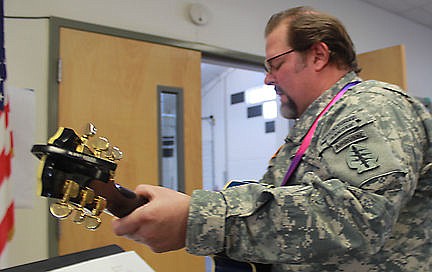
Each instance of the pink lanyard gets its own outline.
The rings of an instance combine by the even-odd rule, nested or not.
[[[349,83],[344,86],[322,111],[317,117],[314,121],[312,125],[306,135],[300,147],[297,151],[281,184],[281,186],[287,185],[288,181],[298,166],[310,143],[317,126],[319,119],[329,110],[332,105],[338,101],[349,88],[361,82],[359,81],[355,81]]]

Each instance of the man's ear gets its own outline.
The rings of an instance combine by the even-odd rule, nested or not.
[[[318,42],[318,43],[313,44],[310,50],[313,58],[313,64],[317,72],[321,71],[324,68],[329,64],[330,56],[330,51],[326,43],[322,42]]]

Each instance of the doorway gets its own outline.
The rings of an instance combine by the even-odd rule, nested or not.
[[[53,17],[50,21],[50,51],[49,95],[48,134],[53,135],[58,126],[78,128],[86,121],[86,116],[96,120],[101,132],[120,145],[126,146],[131,142],[142,144],[149,143],[143,150],[150,150],[154,157],[158,157],[155,148],[156,123],[155,125],[157,102],[151,104],[147,109],[149,113],[138,114],[132,107],[123,107],[131,111],[125,115],[118,114],[118,104],[123,96],[134,97],[138,88],[144,88],[138,93],[143,94],[148,91],[156,91],[145,101],[156,101],[157,85],[163,88],[162,92],[176,95],[183,104],[184,146],[192,149],[184,150],[185,173],[177,172],[186,179],[200,184],[177,189],[190,193],[195,188],[201,188],[201,169],[190,166],[201,164],[201,130],[194,125],[200,125],[199,77],[191,80],[182,80],[179,75],[188,71],[199,71],[199,66],[191,66],[189,61],[200,59],[201,55],[213,58],[220,55],[224,60],[239,61],[249,65],[261,63],[261,57],[218,49],[207,52],[208,48],[202,48],[198,45],[143,34]],[[59,238],[54,235],[59,233],[57,222],[50,218],[49,229],[51,236],[49,248],[50,256],[83,250],[94,246],[98,247],[110,242],[121,243],[117,238],[106,238],[107,233],[92,237],[76,230],[78,226],[62,224]],[[141,73],[134,76],[133,82],[139,82],[139,80],[152,79],[165,72],[167,67],[177,67],[170,61],[184,60],[189,68],[179,71],[168,80],[164,80],[150,86],[131,85],[129,79],[118,85],[113,80],[108,71],[115,71],[116,63],[111,63],[102,67],[106,74],[99,76],[98,61],[105,59],[113,61],[113,57],[120,63],[125,59],[131,61]],[[203,271],[203,262],[198,257],[185,254],[163,254],[154,256],[138,244],[134,245],[127,243],[123,247],[139,252],[148,259],[152,255],[150,263],[158,270],[165,270],[174,264],[179,271]],[[81,65],[82,55],[92,51],[95,57],[104,52],[105,46],[112,45],[117,49],[117,42],[121,42],[126,39],[126,46],[131,46],[132,50],[119,50],[115,52],[137,52],[151,59],[167,56],[166,64],[158,65],[158,61],[147,66],[136,59],[129,57],[123,58],[113,54],[96,58],[96,64]],[[137,163],[136,171],[153,175],[149,180],[157,181],[158,163],[156,158],[148,161],[154,165],[142,167]],[[111,95],[101,94],[97,84],[92,81],[98,77],[107,89],[115,85],[119,92],[114,92],[116,98],[110,100]],[[125,184],[124,180],[131,181],[138,178],[126,178],[130,174],[134,175],[138,172],[122,165],[118,177],[128,188],[134,184]],[[83,71],[85,82],[80,79],[66,86],[66,80],[72,66],[75,74]],[[74,48],[69,51],[70,55],[68,61],[61,54],[65,53],[61,44],[71,47],[81,48],[79,54],[74,56]],[[137,132],[138,127],[142,131],[131,135],[152,136],[143,140],[126,141],[130,131]],[[126,154],[134,162],[139,162],[142,154],[134,153],[133,148],[127,147]],[[88,39],[84,42],[69,40],[61,41],[61,31],[67,29],[64,36]],[[185,57],[178,57],[165,52],[157,51],[155,47],[175,52],[187,51]],[[136,47],[137,43],[146,43],[151,49],[152,54],[147,54]],[[168,144],[173,140],[166,138],[162,145],[166,150],[167,159],[172,146]],[[190,87],[184,87],[182,84],[198,84],[198,93],[187,91]],[[84,48],[89,42],[102,46],[104,50],[95,50],[96,47]],[[85,86],[93,91],[87,96],[80,91]],[[162,162],[175,169],[183,167],[180,165],[174,167],[168,159]],[[123,125],[131,116],[136,125]],[[127,80],[130,76],[121,69],[120,77]],[[126,92],[124,87],[132,87],[134,94]],[[143,121],[144,116],[150,117],[151,122]],[[157,74],[154,76],[148,76],[149,71]],[[99,43],[95,36],[105,40]],[[136,100],[132,99],[130,105],[135,105]],[[181,157],[181,151],[175,155]],[[58,91],[61,84],[62,92]],[[144,109],[142,106],[134,109]],[[163,112],[166,116],[172,114]]]
[[[279,100],[276,96],[273,87],[264,85],[265,72],[260,66],[254,67],[239,67],[226,62],[207,62],[204,58],[201,65],[202,77],[201,90],[202,118],[203,188],[217,191],[223,188],[224,184],[231,179],[239,179],[258,180],[264,174],[268,160],[281,144],[288,133],[289,122],[280,116],[278,108]]]

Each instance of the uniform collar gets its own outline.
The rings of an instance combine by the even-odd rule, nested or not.
[[[357,80],[361,80],[356,74],[355,72],[350,72],[346,74],[329,89],[323,92],[315,101],[310,104],[300,118],[296,120],[294,125],[291,129],[285,141],[287,142],[290,141],[296,143],[300,143],[306,134],[316,118],[319,114],[327,105],[332,99],[345,85],[349,83]]]

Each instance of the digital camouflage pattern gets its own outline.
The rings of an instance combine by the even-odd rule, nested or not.
[[[226,189],[220,192],[198,190],[193,193],[190,209],[186,244],[188,252],[199,255],[209,255],[223,252],[231,258],[238,260],[273,264],[273,271],[432,271],[432,119],[430,113],[418,102],[406,94],[396,86],[376,81],[364,81],[347,91],[341,99],[322,117],[309,147],[288,186],[279,187],[289,165],[303,138],[318,114],[344,85],[359,78],[351,72],[323,94],[308,108],[290,131],[285,143],[270,161],[268,169],[259,184],[251,184]]]

